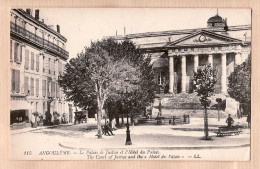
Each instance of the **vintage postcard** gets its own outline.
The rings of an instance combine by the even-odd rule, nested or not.
[[[10,114],[11,160],[145,160],[246,161],[250,161],[251,91],[251,9],[230,8],[106,8],[20,8],[10,10]]]

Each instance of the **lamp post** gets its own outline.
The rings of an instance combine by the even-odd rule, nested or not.
[[[126,136],[126,140],[125,145],[132,145],[130,134],[129,123],[129,112],[128,105],[124,105],[126,106],[127,118],[127,125]],[[126,84],[125,88],[126,86],[126,94],[125,92],[127,99],[128,97],[128,93],[129,95],[127,88],[128,90],[128,86]],[[126,83],[130,81],[129,80],[127,77],[125,80]]]

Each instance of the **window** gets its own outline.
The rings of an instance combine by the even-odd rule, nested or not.
[[[51,92],[50,87],[51,89],[51,83],[50,85],[51,81],[47,81],[47,97],[50,97]]]
[[[31,70],[34,70],[34,54],[35,53],[31,52]]]
[[[30,93],[33,97],[34,95],[34,78],[31,77],[30,80]]]
[[[14,47],[14,61],[17,63],[21,63],[22,59],[22,46],[15,42]]]
[[[58,83],[56,83],[56,97],[59,98],[60,98],[60,91]]]
[[[12,74],[11,77],[12,75],[11,80],[11,88],[12,92],[14,92],[19,93],[20,91],[20,70],[17,70],[13,69],[11,70]]]
[[[43,56],[43,72],[45,72],[45,60]]]
[[[27,48],[25,51],[25,69],[27,69],[28,71],[29,67],[29,51]]]
[[[19,44],[15,42],[14,47],[14,61],[17,62],[18,62],[18,51],[19,47],[18,49]]]
[[[54,74],[55,70],[55,60],[53,59],[51,60],[50,61],[50,74]]]
[[[29,90],[29,81],[28,83],[29,79],[29,78],[25,76],[24,79],[24,94],[27,95],[31,92],[27,91]]]
[[[53,80],[51,83],[51,97],[53,97],[54,98],[56,93],[55,92],[55,82]]]
[[[61,66],[63,66],[60,64],[62,63],[58,61],[58,70],[60,75],[61,73],[61,68],[62,70]]]
[[[22,60],[22,46],[20,44],[20,59],[19,61],[21,64]]]
[[[10,40],[10,61],[13,61],[12,56],[12,40]]]
[[[56,68],[55,64],[56,66],[56,61],[54,59],[53,72],[54,76],[56,73]]]
[[[15,71],[13,68],[11,71],[12,75],[11,76],[11,91],[14,92],[15,90]]]
[[[39,94],[39,78],[36,78],[36,95],[38,98]]]
[[[36,54],[36,70],[38,73],[39,69],[39,56],[40,55]]]
[[[42,80],[42,93],[43,97],[46,97],[46,80]]]
[[[48,64],[48,71],[50,75],[51,72],[51,59],[49,57]]]

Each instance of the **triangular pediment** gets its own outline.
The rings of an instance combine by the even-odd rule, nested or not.
[[[202,30],[193,34],[188,35],[184,37],[169,43],[166,45],[167,47],[180,46],[192,46],[209,45],[213,44],[211,45],[234,43],[241,43],[241,40],[236,39],[228,36],[226,35],[218,34],[213,32]]]

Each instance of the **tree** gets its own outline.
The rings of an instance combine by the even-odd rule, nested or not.
[[[130,91],[135,91],[136,95],[132,94],[131,97],[127,97],[128,100],[135,100],[139,98],[137,106],[146,106],[148,102],[152,102],[154,97],[153,84],[154,84],[153,77],[152,68],[150,64],[150,57],[146,57],[136,48],[132,42],[124,41],[120,43],[110,39],[96,42],[97,43],[92,43],[90,47],[86,47],[84,52],[80,53],[76,58],[72,58],[65,66],[65,73],[59,76],[59,85],[62,87],[68,101],[73,101],[77,106],[85,108],[96,107],[98,118],[97,122],[98,128],[98,138],[101,138],[101,110],[105,108],[110,111],[109,115],[114,115],[112,111],[119,101],[125,101],[124,96],[118,94],[118,90],[123,91],[125,86],[128,85]],[[133,79],[140,82],[137,86],[124,81],[126,78]],[[116,114],[119,114],[118,110]]]
[[[156,84],[154,80],[154,75],[151,63],[151,59],[149,56],[145,56],[130,40],[126,40],[121,43],[116,42],[112,39],[107,39],[109,40],[104,40],[98,43],[101,47],[109,53],[109,56],[114,56],[115,60],[119,60],[123,59],[129,64],[137,70],[135,74],[127,75],[131,82],[120,81],[118,85],[114,90],[114,95],[110,95],[110,97],[107,101],[106,105],[108,106],[108,114],[111,118],[115,117],[119,118],[119,116],[127,112],[131,112],[131,120],[135,114],[140,112],[140,110],[143,110],[154,101],[155,95]],[[125,89],[126,84],[128,87],[128,91],[131,93],[127,96],[122,93],[122,92],[126,92]],[[119,109],[119,111],[114,110],[114,104]],[[117,93],[121,90],[121,93]],[[123,103],[124,107],[121,107]]]
[[[234,72],[232,72],[228,79],[229,82],[228,87],[228,94],[237,101],[241,103],[240,104],[245,105],[248,112],[248,116],[250,116],[251,104],[251,57],[248,57],[247,60],[240,65],[237,65],[234,70]]]
[[[203,106],[205,111],[204,112],[204,133],[205,135],[203,139],[207,140],[212,139],[209,137],[208,130],[208,119],[207,110],[210,105],[211,101],[209,98],[214,94],[215,90],[214,91],[214,86],[216,83],[217,76],[217,72],[214,70],[212,68],[210,64],[209,64],[202,68],[203,69],[198,69],[197,72],[194,72],[194,84],[195,90],[200,98],[201,105]]]
[[[92,43],[91,47],[85,48],[85,52],[80,53],[77,57],[70,60],[68,64],[65,65],[65,73],[59,76],[59,83],[63,90],[66,96],[66,99],[74,102],[81,107],[93,106],[93,105],[97,107],[97,118],[98,134],[98,138],[102,138],[101,125],[101,112],[103,108],[104,103],[109,96],[112,92],[116,82],[124,79],[127,74],[135,74],[136,69],[123,60],[116,60],[112,57],[109,57],[108,52],[104,51],[97,43]]]

